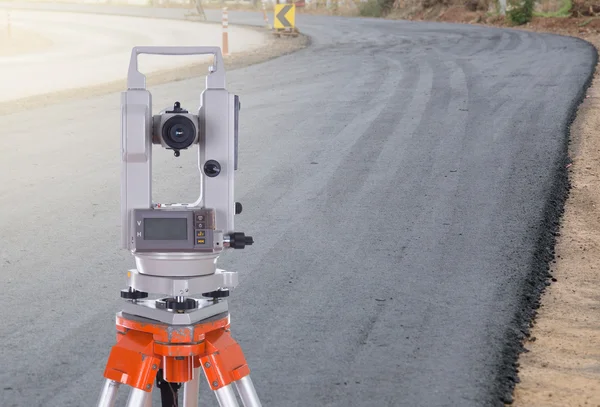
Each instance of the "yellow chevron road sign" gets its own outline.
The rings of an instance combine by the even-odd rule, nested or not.
[[[274,15],[275,15],[274,22],[274,28],[277,29],[295,28],[295,4],[275,4]]]

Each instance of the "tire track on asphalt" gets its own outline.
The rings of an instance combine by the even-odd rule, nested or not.
[[[384,363],[386,373],[379,375],[379,390],[383,385],[386,394],[392,393],[393,389],[403,395],[403,402],[407,405],[419,404],[418,397],[413,390],[417,381],[428,387],[441,372],[425,362],[431,358],[423,353],[424,348],[436,355],[435,364],[447,366],[433,341],[442,340],[435,332],[441,318],[452,312],[453,301],[446,299],[447,294],[440,295],[434,300],[427,298],[427,287],[431,284],[443,286],[451,275],[432,275],[432,271],[438,267],[428,268],[427,262],[421,261],[416,268],[407,255],[414,247],[427,254],[429,260],[436,256],[435,244],[428,240],[407,240],[401,236],[412,235],[415,229],[423,230],[436,229],[436,224],[445,217],[444,212],[437,213],[429,202],[448,196],[438,192],[454,190],[455,184],[440,175],[448,170],[443,156],[452,157],[457,149],[461,148],[460,138],[455,139],[449,135],[465,133],[461,125],[441,129],[445,115],[454,115],[463,104],[464,77],[456,65],[448,61],[440,62],[440,55],[432,55],[427,61],[433,73],[433,91],[429,99],[429,107],[422,108],[423,118],[414,130],[406,129],[413,135],[409,144],[402,146],[404,151],[412,151],[416,148],[428,152],[429,156],[419,162],[410,156],[401,155],[397,161],[401,163],[387,179],[399,180],[397,184],[391,183],[376,196],[383,196],[378,200],[399,208],[410,208],[417,216],[408,220],[398,219],[403,213],[393,213],[391,207],[379,217],[371,216],[372,227],[380,232],[382,236],[399,236],[396,241],[383,239],[379,243],[379,253],[395,253],[396,267],[384,274],[384,280],[393,281],[400,270],[402,277],[396,289],[385,287],[379,289],[379,297],[389,299],[383,306],[379,303],[383,319],[377,326],[371,342],[359,352],[360,358],[349,370],[354,376],[358,374],[357,367],[366,364],[371,354],[380,347],[393,354],[396,347],[407,339],[415,346],[405,345],[404,356]],[[421,314],[418,323],[405,313],[408,305],[413,302],[419,304]],[[390,375],[400,364],[405,374],[399,383],[392,384],[384,378]],[[377,391],[371,386],[365,386],[354,392],[363,392],[374,397]],[[426,121],[427,110],[436,105],[436,119]],[[432,395],[431,405],[441,405],[442,401]],[[424,194],[417,196],[413,191],[419,189],[426,185]],[[397,188],[403,189],[403,199],[398,200]],[[403,175],[411,171],[410,181],[404,182]],[[397,343],[389,342],[395,331]],[[457,386],[456,380],[451,380],[448,386]],[[445,208],[443,200],[435,208]],[[377,369],[383,370],[381,363]],[[374,187],[370,192],[376,194]]]

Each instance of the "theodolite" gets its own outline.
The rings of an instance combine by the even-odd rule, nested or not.
[[[151,407],[154,384],[161,390],[162,407],[178,406],[179,389],[183,385],[183,406],[198,407],[199,377],[202,370],[221,407],[238,406],[234,385],[244,407],[257,407],[261,405],[249,375],[249,369],[239,344],[231,337],[227,296],[238,285],[237,273],[221,270],[216,265],[218,257],[226,248],[242,249],[253,243],[253,238],[234,230],[234,216],[242,211],[242,205],[234,200],[234,175],[238,162],[239,98],[226,90],[224,65],[220,47],[135,47],[132,51],[127,80],[127,90],[121,95],[121,200],[122,248],[131,251],[137,268],[127,271],[127,288],[120,292],[126,303],[116,317],[117,341],[111,350],[104,373],[105,381],[97,407],[114,407],[118,388],[123,384],[131,387],[127,407]],[[152,112],[152,95],[146,88],[146,78],[138,69],[139,54],[178,55],[212,55],[214,59],[207,75],[198,110],[192,114],[177,102],[170,108],[157,114]],[[152,146],[159,146],[173,151],[175,157],[179,157],[182,150],[197,148],[199,176],[199,197],[194,203],[155,203],[152,198]]]

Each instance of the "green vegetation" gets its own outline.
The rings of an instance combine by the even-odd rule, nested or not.
[[[507,10],[506,17],[511,24],[516,25],[522,25],[527,23],[531,21],[533,14],[535,0],[509,0]]]
[[[563,0],[562,6],[561,7],[558,11],[554,12],[535,12],[534,14],[535,16],[544,17],[571,17],[572,1],[570,0]]]
[[[359,14],[364,17],[375,17],[377,18],[386,16],[391,10],[394,4],[394,0],[368,0],[367,2],[360,3],[359,8]]]

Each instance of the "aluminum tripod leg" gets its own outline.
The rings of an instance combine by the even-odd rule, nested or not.
[[[136,388],[132,388],[129,397],[127,404],[127,407],[148,407],[149,403],[151,404],[152,394],[143,390]]]
[[[239,407],[235,394],[231,385],[228,385],[214,391],[220,407]]]
[[[121,383],[108,379],[106,379],[97,405],[99,407],[114,407],[117,396],[117,392],[121,384]],[[130,395],[128,401],[127,407],[152,407],[152,394],[138,389],[131,389]]]
[[[152,393],[149,393],[146,397],[144,407],[152,407]]]
[[[242,401],[243,407],[262,407],[262,406],[255,389],[251,379],[249,375],[248,375],[235,382],[236,387]]]
[[[193,369],[193,379],[183,384],[183,407],[198,407],[199,393],[199,376],[201,373],[201,368],[199,367]]]
[[[104,383],[98,403],[98,407],[114,407],[114,405],[116,400],[117,392],[121,384],[118,382],[108,379],[106,379]]]

